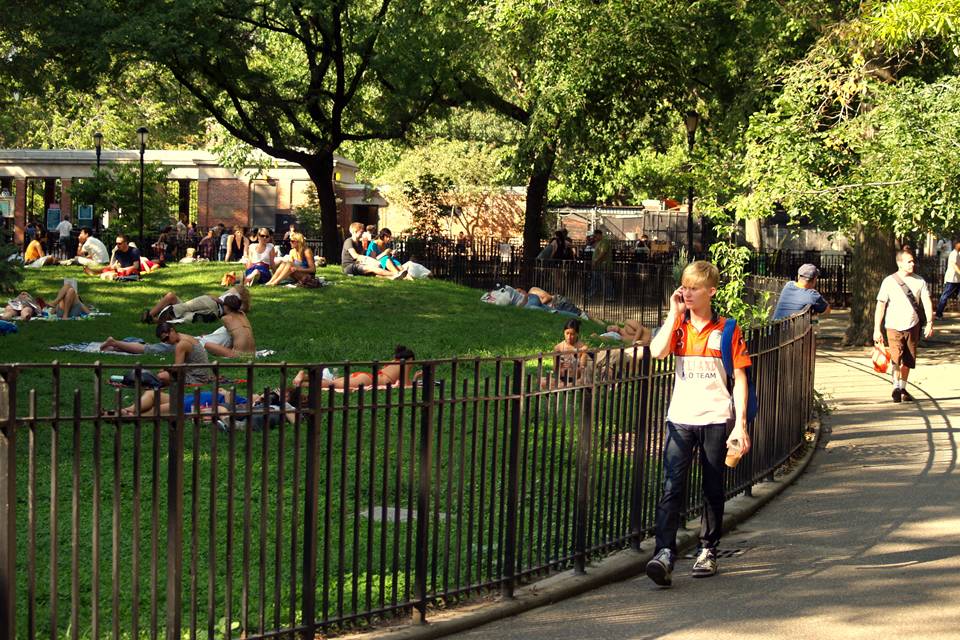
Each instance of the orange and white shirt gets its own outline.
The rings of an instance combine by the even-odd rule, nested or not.
[[[679,318],[672,329],[671,352],[675,357],[675,383],[666,419],[675,424],[690,425],[724,424],[734,417],[732,395],[727,385],[727,373],[723,368],[721,345],[723,329],[727,319],[714,314],[700,332],[685,318]],[[735,369],[750,367],[751,361],[739,325],[733,333],[732,346],[732,361]]]

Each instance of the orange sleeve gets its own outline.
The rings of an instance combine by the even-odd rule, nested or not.
[[[746,344],[739,325],[734,330],[732,342],[732,354],[733,364],[735,369],[743,369],[748,367],[752,364]]]
[[[680,354],[683,345],[682,334],[682,328],[686,318],[681,314],[670,329],[671,335],[669,345],[669,353],[676,355]],[[666,330],[665,326],[660,330]],[[678,335],[678,331],[680,331],[680,335]]]

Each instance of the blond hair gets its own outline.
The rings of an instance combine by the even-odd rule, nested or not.
[[[295,247],[301,251],[304,249],[305,238],[303,234],[298,232],[295,232],[290,234],[289,238],[291,245]]]
[[[704,260],[697,260],[687,265],[683,271],[681,281],[684,286],[703,286],[711,288],[716,288],[719,283],[719,272],[716,266],[709,262]]]
[[[352,222],[349,227],[349,231],[352,233],[356,231],[361,231],[364,229],[364,225],[362,223],[358,222]]]

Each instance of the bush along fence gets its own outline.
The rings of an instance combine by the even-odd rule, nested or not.
[[[498,591],[509,597],[517,585],[558,570],[585,571],[589,559],[639,543],[651,533],[660,484],[665,415],[673,380],[672,362],[651,361],[642,349],[593,351],[581,372],[568,377],[553,356],[415,362],[396,385],[339,392],[325,387],[324,365],[249,364],[211,365],[221,381],[218,394],[183,385],[181,374],[149,410],[133,402],[146,389],[110,386],[118,367],[99,364],[1,365],[0,393],[0,638],[303,637],[410,614],[420,623],[436,608],[473,594]],[[813,398],[814,340],[809,315],[801,315],[748,333],[760,401],[751,454],[726,478],[729,497],[768,477],[801,446]],[[687,515],[699,513],[699,469],[693,466]],[[382,363],[342,363],[341,374],[381,370]]]

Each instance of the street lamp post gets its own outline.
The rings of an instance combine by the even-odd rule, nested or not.
[[[146,127],[141,126],[137,129],[137,133],[140,147],[140,173],[139,196],[139,223],[138,248],[142,253],[144,250],[143,237],[144,217],[144,156],[146,147],[148,131]]]
[[[99,177],[101,162],[101,155],[103,135],[99,130],[93,134],[94,143],[96,154],[96,172],[98,179]],[[91,205],[93,212],[93,226],[95,229],[99,229],[99,220],[96,214],[97,195],[95,192]]]
[[[694,110],[689,110],[685,115],[684,122],[687,133],[688,151],[688,158],[692,163],[692,155],[695,142],[696,131],[699,123],[700,115]],[[693,257],[693,226],[694,194],[692,175],[688,188],[688,206],[687,229],[687,240],[688,256]]]

